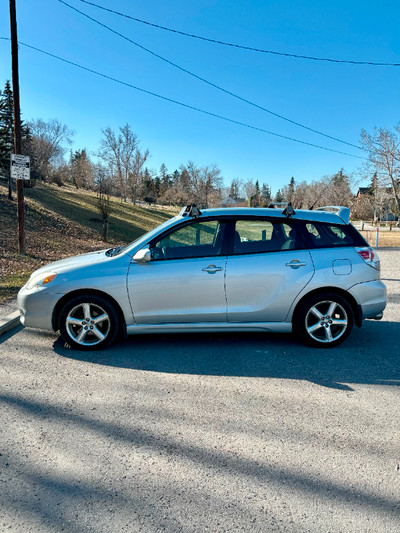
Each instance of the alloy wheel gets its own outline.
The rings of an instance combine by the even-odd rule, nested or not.
[[[348,316],[343,306],[337,302],[329,300],[325,300],[314,304],[309,310],[306,316],[305,323],[306,330],[309,336],[315,341],[322,343],[332,343],[339,339],[346,331],[348,327]]]
[[[66,330],[73,341],[82,346],[95,346],[106,339],[110,331],[111,324],[109,315],[101,306],[96,304],[87,302],[78,304],[69,311],[65,320]]]

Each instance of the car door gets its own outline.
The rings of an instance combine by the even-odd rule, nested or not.
[[[284,219],[272,220],[251,218],[235,221],[231,227],[231,242],[226,269],[226,290],[229,322],[269,322],[284,321],[295,298],[309,282],[314,274],[314,266],[311,257],[293,223]]]
[[[227,322],[225,288],[224,282],[226,263],[226,252],[224,256],[224,239],[225,225],[217,220],[192,221],[181,225],[173,231],[150,243],[152,260],[145,263],[131,263],[128,275],[128,289],[134,316],[135,323],[142,324],[216,322]]]

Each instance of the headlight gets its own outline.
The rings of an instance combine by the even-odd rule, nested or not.
[[[26,285],[26,289],[30,290],[31,289],[35,287],[38,287],[46,285],[51,282],[55,279],[57,275],[56,273],[50,273],[42,273],[34,276],[30,279]]]

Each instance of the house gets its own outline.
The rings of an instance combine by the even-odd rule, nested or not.
[[[356,195],[356,202],[358,202],[362,201],[363,197],[368,196],[373,196],[373,192],[372,187],[359,187],[357,192]]]
[[[369,187],[359,187],[355,197],[355,201],[353,209],[357,214],[362,213],[361,218],[366,217],[372,217],[376,220],[385,221],[394,221],[398,220],[398,216],[393,211],[394,205],[392,187],[377,187],[375,191],[370,185]]]

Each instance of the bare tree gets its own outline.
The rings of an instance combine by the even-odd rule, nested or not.
[[[190,199],[189,195],[178,186],[173,185],[167,189],[160,198],[160,200],[163,204],[172,205],[177,205],[181,206],[189,203],[189,201],[193,201],[192,196]]]
[[[116,133],[109,127],[102,131],[103,137],[100,142],[100,149],[98,154],[114,175],[117,182],[120,194],[124,201],[127,201],[129,176],[134,172],[136,154],[138,147],[138,140],[137,136],[133,131],[130,125],[127,124],[119,128],[119,133]]]
[[[202,183],[201,188],[205,207],[213,207],[219,205],[221,198],[221,193],[223,182],[220,169],[215,164],[211,164],[213,165],[203,167],[201,173],[201,177]]]
[[[293,207],[300,209],[312,209],[319,206],[328,205],[339,205],[349,207],[353,204],[353,195],[350,187],[351,179],[342,170],[331,176],[324,176],[319,180],[315,180],[310,183],[304,182],[296,183],[290,191]],[[288,185],[282,189],[282,193],[286,200],[288,200]]]
[[[309,204],[307,203],[308,191],[309,188],[307,183],[304,181],[300,182],[297,182],[293,190],[292,203],[293,207],[298,208],[308,208]]]
[[[254,180],[250,179],[245,182],[244,186],[243,186],[246,197],[248,200],[252,198],[256,193],[256,186]]]
[[[66,164],[60,164],[56,166],[49,166],[47,177],[49,181],[61,187],[68,181],[70,172],[69,166]]]
[[[231,183],[231,185],[229,191],[229,197],[236,201],[240,198],[243,193],[242,194],[243,185],[243,181],[237,178],[234,178]]]
[[[382,128],[375,128],[372,134],[362,130],[361,137],[361,144],[368,154],[370,170],[378,172],[378,182],[381,187],[386,187],[390,188],[398,210],[400,213],[400,200],[399,196],[400,182],[400,121],[392,131]]]
[[[343,168],[340,171],[330,177],[330,184],[327,191],[328,201],[328,205],[338,205],[348,207],[352,206],[353,198],[353,194],[351,190],[351,178],[345,174]]]
[[[201,176],[201,168],[196,166],[193,161],[188,161],[187,165],[182,165],[180,169],[181,171],[180,184],[183,191],[188,193],[191,200],[200,205],[203,203],[201,198],[202,194],[201,187],[202,183]]]
[[[372,195],[363,195],[366,197],[360,199],[356,201],[351,211],[353,220],[372,220],[374,216],[374,199]]]
[[[182,166],[181,178],[184,177],[187,182],[186,188],[190,190],[190,195],[195,202],[206,208],[212,205],[219,205],[221,201],[221,192],[223,181],[220,170],[215,164],[203,167],[197,167],[191,160],[184,166]]]
[[[29,133],[27,144],[27,149],[32,161],[32,165],[33,171],[40,180],[48,179],[51,171],[50,167],[63,163],[63,156],[66,150],[66,145],[71,144],[74,131],[70,129],[56,119],[52,119],[46,122],[42,119],[31,120],[27,125]]]
[[[137,148],[134,155],[134,159],[131,171],[130,171],[128,179],[128,185],[132,202],[135,204],[140,191],[142,187],[143,175],[143,167],[145,163],[149,156],[149,151],[148,149],[143,152],[141,152],[139,148]]]

